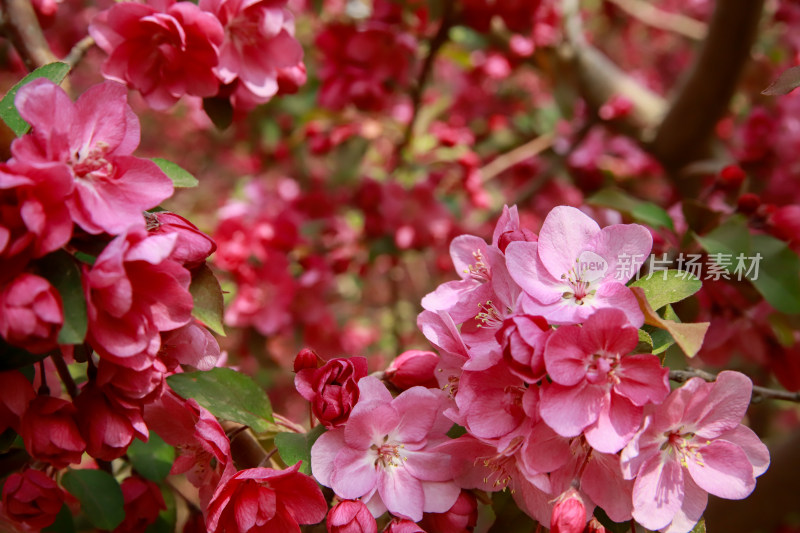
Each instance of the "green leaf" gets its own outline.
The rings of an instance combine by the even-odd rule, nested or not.
[[[176,188],[192,188],[197,186],[199,182],[193,175],[175,163],[161,158],[153,158],[151,159],[171,180]]]
[[[62,300],[64,315],[64,324],[59,332],[58,339],[58,344],[82,344],[85,339],[88,324],[86,303],[81,278],[81,272],[73,257],[65,251],[59,250],[44,257],[37,262],[42,276],[48,280],[59,293]]]
[[[706,533],[706,526],[704,518],[700,518],[702,519],[694,526],[690,533]]]
[[[147,527],[144,533],[174,533],[177,520],[177,509],[175,500],[175,496],[172,490],[167,487],[162,486],[161,491],[167,508],[160,511],[156,522]]]
[[[311,469],[310,458],[311,448],[316,441],[325,431],[324,426],[319,425],[311,429],[307,434],[289,433],[279,433],[274,437],[275,444],[281,457],[286,464],[291,466],[302,460],[300,472],[311,476]]]
[[[674,225],[672,219],[664,209],[654,204],[640,200],[615,187],[611,187],[602,189],[586,200],[588,204],[611,208],[630,216],[638,222],[649,225],[656,228],[664,227],[674,231]]]
[[[72,514],[69,508],[66,504],[63,504],[53,523],[49,526],[41,530],[44,533],[74,533],[76,531]]]
[[[225,336],[223,321],[224,310],[223,295],[219,282],[207,264],[203,264],[193,271],[190,292],[193,298],[194,304],[192,315],[212,330],[220,335]]]
[[[61,480],[64,487],[68,492],[77,498],[81,505],[82,511],[96,528],[107,530],[113,530],[124,520],[125,514],[123,493],[117,481],[111,475],[103,470],[70,470],[63,475]]]
[[[631,290],[635,296],[644,315],[646,324],[668,331],[671,336],[687,356],[691,358],[695,356],[702,345],[705,334],[709,327],[710,323],[706,322],[700,323],[682,323],[659,316],[652,308],[647,300],[644,291],[641,287],[631,287]]]
[[[667,330],[652,327],[653,330],[649,332],[653,344],[652,353],[656,355],[663,353],[671,346],[675,343],[675,341]],[[649,325],[648,328],[651,328]]]
[[[641,287],[644,291],[648,301],[653,309],[657,310],[668,304],[678,302],[696,293],[702,286],[702,282],[690,273],[678,270],[668,270],[654,273],[651,276],[639,279],[629,285],[633,287]]]
[[[275,429],[271,405],[266,394],[250,377],[228,368],[215,368],[208,371],[198,371],[171,375],[166,379],[173,390],[185,398],[193,398],[217,417],[245,424],[258,433]]]
[[[637,331],[638,333],[639,340],[635,349],[634,348],[634,353],[652,353],[653,347],[653,341],[649,333],[641,329]]]
[[[70,68],[66,63],[58,62],[54,62],[38,68],[26,76],[12,88],[0,101],[0,117],[18,137],[24,135],[29,130],[30,126],[19,114],[15,106],[15,98],[18,91],[21,87],[34,80],[40,78],[45,78],[49,79],[55,83],[60,84],[69,72]]]
[[[0,372],[10,370],[23,368],[40,361],[48,356],[48,354],[33,354],[21,348],[8,344],[4,339],[0,337]]]
[[[722,267],[730,273],[730,278],[740,281],[749,280],[767,301],[777,310],[789,314],[800,314],[800,259],[788,246],[785,242],[768,235],[750,235],[746,219],[740,215],[735,215],[711,232],[704,236],[696,236],[697,240],[710,255],[730,260]],[[749,272],[737,271],[740,262],[739,258],[746,259],[747,266],[754,269]]]
[[[175,449],[155,433],[151,429],[149,438],[147,442],[136,439],[132,442],[128,449],[127,454],[131,462],[133,467],[142,477],[155,482],[160,482],[168,475],[172,467],[175,457]]]

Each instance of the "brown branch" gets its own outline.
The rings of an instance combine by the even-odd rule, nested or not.
[[[676,13],[667,12],[643,0],[606,0],[641,22],[651,27],[681,35],[694,40],[701,40],[705,37],[707,30],[707,25],[693,18]]]
[[[537,155],[552,146],[554,139],[554,134],[543,134],[505,153],[500,155],[480,169],[481,178],[485,182],[493,178],[501,173],[517,164]]]
[[[772,399],[796,402],[800,402],[800,392],[791,392],[783,390],[772,389],[754,385],[752,392],[752,402],[758,402],[767,399]],[[670,370],[669,375],[670,379],[679,383],[683,383],[694,377],[698,377],[710,382],[715,381],[717,376],[712,373],[697,369],[687,369],[685,370]]]
[[[670,106],[648,150],[669,170],[676,171],[695,161],[705,158],[709,150],[709,143],[716,125],[727,109],[738,80],[750,53],[763,7],[763,0],[752,0],[741,2],[718,0],[704,44],[687,77]]]
[[[79,393],[78,388],[70,373],[61,353],[60,350],[55,350],[50,354],[60,379],[64,385],[68,394],[69,394],[70,398],[75,399]]]
[[[31,71],[39,67],[57,60],[45,38],[37,19],[32,3],[28,0],[0,0],[0,10],[2,14],[2,29],[7,37],[19,54],[26,67]]]
[[[233,458],[235,466],[239,469],[255,468],[262,464],[267,454],[254,435],[250,431],[240,430],[244,425],[230,421],[220,421],[221,425],[227,433],[235,434],[231,440],[231,454]]]
[[[73,46],[68,54],[64,57],[62,61],[70,66],[71,70],[80,62],[91,47],[95,45],[95,41],[92,37],[87,35],[79,41]]]

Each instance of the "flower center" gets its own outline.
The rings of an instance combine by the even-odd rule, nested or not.
[[[499,329],[503,323],[503,318],[500,312],[494,305],[492,301],[488,300],[485,304],[478,304],[480,311],[475,317],[475,319],[482,323],[477,326],[480,328]]]
[[[615,375],[615,370],[619,363],[620,356],[617,354],[609,354],[604,352],[600,352],[591,355],[591,360],[589,361],[586,373],[586,378],[589,383],[596,384],[606,382],[613,384],[619,383],[619,377]]]
[[[76,152],[73,156],[72,161],[69,162],[77,178],[90,179],[90,180],[110,178],[114,173],[114,166],[105,158],[108,147],[104,142],[98,142],[86,153]]]
[[[681,433],[683,427],[679,429],[665,432],[666,442],[662,445],[661,449],[670,453],[674,452],[683,467],[687,467],[687,459],[700,466],[704,466],[703,459],[699,449],[702,443],[695,442],[695,433],[691,432]],[[705,445],[711,442],[706,440]]]
[[[524,437],[516,436],[504,450],[493,456],[487,458],[483,458],[483,466],[489,469],[490,473],[482,480],[487,484],[491,481],[493,487],[501,487],[504,491],[513,480],[512,474],[514,470],[515,463],[514,456],[522,447],[524,443]]]
[[[593,297],[596,291],[592,289],[592,281],[584,279],[581,274],[574,268],[562,275],[561,279],[565,281],[571,290],[563,292],[562,296],[565,300],[573,299],[577,305],[583,305],[585,302]]]
[[[464,271],[464,273],[469,275],[473,279],[480,282],[485,282],[491,280],[491,271],[485,261],[481,251],[476,249],[472,254],[475,261],[475,263],[467,267]]]
[[[374,443],[369,449],[376,451],[376,457],[374,464],[376,468],[379,466],[385,469],[389,467],[397,467],[403,464],[403,462],[407,460],[407,457],[401,455],[400,450],[404,448],[404,444],[390,443],[388,441],[388,435],[383,437],[383,443],[379,445]]]

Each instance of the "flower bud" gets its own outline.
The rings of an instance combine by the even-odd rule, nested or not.
[[[470,492],[462,490],[458,498],[451,508],[446,513],[425,513],[420,525],[423,526],[428,533],[469,533],[473,530],[477,522],[477,498]]]
[[[506,231],[501,234],[498,240],[498,248],[504,253],[508,245],[512,242],[518,241],[537,242],[538,236],[527,228],[519,228]]]
[[[166,509],[166,505],[158,485],[151,481],[142,478],[136,475],[132,475],[124,480],[121,484],[124,501],[125,519],[114,531],[114,533],[134,533],[147,530],[148,526],[157,521],[160,511]]]
[[[425,530],[421,529],[419,525],[408,519],[404,519],[394,518],[385,528],[382,533],[427,533]]]
[[[346,500],[339,503],[330,510],[327,516],[326,524],[328,533],[377,533],[377,524],[375,519],[367,508],[365,504],[359,500]]]
[[[9,343],[24,348],[31,353],[44,353],[55,348],[59,331],[63,323],[63,315],[61,297],[45,278],[27,273],[23,273],[10,282],[0,294],[0,333]]]
[[[438,383],[435,377],[434,371],[439,361],[438,355],[430,351],[414,350],[410,350],[403,353],[396,358],[392,362],[385,372],[385,378],[401,391],[408,389],[414,386],[423,386],[429,388],[438,388]]]
[[[57,468],[63,468],[72,463],[79,463],[87,445],[80,434],[75,420],[76,408],[71,402],[61,399],[48,396],[38,396],[32,400],[21,420],[21,434],[26,449],[31,456],[37,459],[48,462]]]
[[[304,348],[299,352],[295,358],[293,368],[295,373],[305,369],[316,369],[320,367],[324,364],[324,360],[313,350],[308,348]]]
[[[20,420],[27,408],[30,402],[35,398],[36,394],[31,384],[23,374],[17,370],[8,370],[10,371],[0,372],[0,390],[4,391],[0,399],[0,434],[10,427],[19,433],[20,431]]]
[[[4,512],[8,517],[32,530],[40,530],[52,524],[61,508],[65,495],[54,480],[41,471],[29,469],[21,473],[13,473],[6,479],[2,492],[2,504]]]
[[[751,215],[756,212],[761,204],[761,200],[758,195],[751,193],[745,193],[740,196],[737,201],[737,211],[738,211],[746,215]]]
[[[570,488],[559,496],[552,512],[550,533],[582,533],[586,524],[586,513],[584,504],[579,494],[576,489]]]
[[[298,372],[295,378],[295,385],[299,393],[311,403],[313,413],[322,424],[329,429],[343,425],[347,420],[359,397],[358,381],[367,375],[367,359],[362,357],[332,359],[319,368],[315,369],[305,369]]]

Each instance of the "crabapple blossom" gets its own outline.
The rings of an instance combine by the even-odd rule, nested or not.
[[[278,531],[299,531],[298,524],[314,524],[323,520],[327,511],[327,504],[318,486],[313,479],[299,472],[300,462],[284,470],[276,470],[269,468],[254,468],[242,470],[220,482],[207,508],[206,524],[209,533],[238,532],[266,533]]]
[[[552,516],[550,522],[550,529],[551,533],[582,533],[586,524],[587,518],[587,513],[583,502],[577,490],[572,487],[559,496],[553,508]]]
[[[442,406],[445,398],[439,391],[418,387],[410,388],[394,398],[380,381],[373,377],[364,377],[359,382],[360,398],[344,427],[340,427],[324,433],[315,443],[311,451],[312,473],[321,484],[332,488],[339,497],[345,499],[361,498],[376,517],[388,510],[395,515],[417,521],[421,519],[424,512],[445,512],[452,506],[459,494],[459,488],[453,483],[449,455],[436,451],[436,445],[446,440],[446,432],[451,424],[442,414]]]
[[[3,511],[8,517],[32,530],[42,530],[53,523],[63,504],[65,493],[51,477],[41,471],[29,468],[20,473],[15,472],[6,478],[2,488],[2,495]]]
[[[363,502],[359,500],[345,500],[338,503],[330,509],[327,516],[326,525],[328,533],[377,533],[377,522]]]
[[[38,396],[31,401],[22,417],[20,427],[20,433],[27,451],[34,458],[47,462],[57,468],[63,468],[73,463],[79,463],[87,444],[82,437],[75,420],[77,409],[70,401],[48,396]]]
[[[423,386],[429,388],[439,388],[434,372],[439,362],[439,356],[430,351],[414,350],[409,350],[396,357],[386,370],[384,375],[387,380],[400,390],[405,390],[414,386]]]
[[[138,119],[127,103],[127,93],[124,86],[112,81],[92,86],[73,103],[63,89],[43,77],[26,85],[19,90],[15,102],[20,114],[32,127],[32,132],[12,142],[13,161],[36,169],[40,173],[46,170],[52,174],[54,186],[59,186],[64,170],[70,171],[74,184],[67,190],[66,205],[74,221],[90,234],[106,233],[119,234],[132,224],[142,224],[142,211],[155,207],[174,192],[172,182],[153,161],[131,156],[140,141],[140,128]],[[120,4],[114,7],[134,6],[139,4]]]
[[[180,365],[188,365],[199,370],[209,370],[215,367],[220,358],[221,352],[218,342],[208,329],[194,319],[184,326],[161,334],[161,347],[158,353],[158,358],[165,364],[167,369],[173,371]]]
[[[147,229],[150,234],[163,234],[176,233],[178,237],[173,251],[170,258],[180,263],[188,269],[192,269],[204,263],[207,257],[215,252],[217,247],[213,239],[201,231],[192,223],[181,216],[167,211],[152,213],[145,213],[145,218],[147,222]]]
[[[521,306],[526,313],[543,316],[550,324],[572,324],[584,322],[596,309],[610,307],[622,310],[634,327],[643,325],[644,318],[634,294],[623,284],[630,280],[645,260],[652,247],[652,236],[645,227],[634,224],[615,224],[601,229],[596,222],[576,208],[558,205],[547,216],[538,237],[538,242],[511,242],[506,249],[508,272],[525,293]]]
[[[137,533],[145,530],[158,519],[159,511],[167,509],[161,490],[158,485],[137,475],[132,475],[124,480],[120,485],[124,499],[125,518],[121,524],[113,530],[113,533]]]
[[[671,393],[662,404],[648,408],[643,426],[622,452],[621,465],[626,479],[635,479],[633,490],[633,518],[649,529],[658,529],[670,533],[687,533],[701,517],[706,506],[708,493],[727,499],[744,499],[754,490],[756,477],[765,472],[769,464],[769,452],[753,431],[740,423],[748,407],[753,383],[743,374],[732,371],[722,371],[714,382],[709,383],[699,378],[693,378]]]
[[[122,456],[135,437],[146,442],[149,436],[149,432],[143,418],[141,405],[119,397],[107,386],[98,386],[93,382],[88,382],[74,401],[77,411],[75,416],[80,433],[86,442],[86,452],[94,458],[110,461]]]
[[[428,533],[422,529],[419,525],[411,520],[400,518],[393,518],[382,531],[382,533]]]
[[[345,424],[352,410],[359,400],[360,392],[358,382],[367,375],[367,361],[365,357],[333,358],[319,368],[303,369],[297,372],[295,379],[295,385],[299,393],[311,403],[312,412],[323,425],[330,429],[341,426]]]
[[[451,508],[444,513],[425,513],[420,524],[428,533],[468,533],[472,531],[476,525],[478,516],[477,501],[475,496],[472,492],[462,490],[458,498]]]
[[[191,2],[168,0],[152,0],[148,3],[120,3],[98,14],[89,27],[89,33],[109,56],[103,66],[103,73],[107,78],[125,83],[138,90],[153,109],[166,110],[185,94],[204,97],[217,95],[219,84],[213,70],[218,64],[219,47],[223,44],[224,32],[218,19]]]
[[[36,397],[36,393],[30,382],[22,373],[17,370],[0,371],[0,390],[5,391],[0,400],[0,434],[10,427],[20,434],[20,422],[21,418],[31,401]]]
[[[561,326],[552,334],[545,347],[544,360],[551,382],[544,385],[541,394],[540,412],[544,421],[558,433],[567,437],[574,437],[583,432],[590,445],[601,452],[614,453],[622,449],[640,427],[643,406],[649,403],[659,404],[669,392],[668,371],[662,367],[657,356],[650,354],[627,355],[638,345],[637,329],[630,325],[625,314],[618,309],[599,309],[581,326]]]
[[[64,321],[61,298],[57,290],[45,279],[34,274],[22,273],[0,290],[0,335],[10,344],[22,347],[33,353],[44,353],[56,347],[58,333]]]

